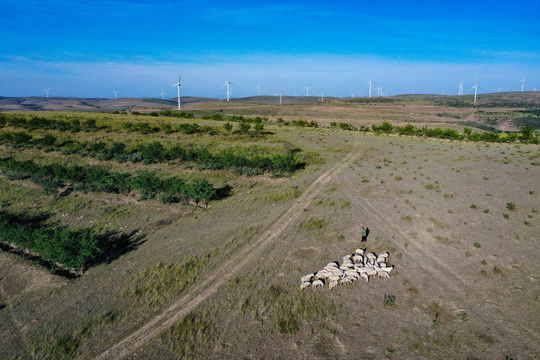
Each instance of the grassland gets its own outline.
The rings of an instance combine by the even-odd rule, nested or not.
[[[540,357],[538,262],[540,150],[538,145],[453,141],[330,129],[330,122],[349,122],[355,126],[411,123],[463,131],[458,118],[467,119],[480,109],[442,105],[430,100],[395,99],[391,102],[350,102],[283,106],[234,102],[226,106],[224,115],[267,116],[264,136],[198,133],[194,134],[153,132],[148,134],[127,131],[122,122],[146,122],[157,125],[189,123],[222,128],[224,121],[131,115],[39,112],[38,116],[95,119],[97,125],[111,128],[76,132],[42,129],[24,130],[36,138],[53,135],[62,141],[126,143],[128,148],[159,141],[169,147],[178,144],[204,147],[214,153],[231,147],[244,154],[295,154],[306,165],[280,177],[268,172],[250,176],[225,169],[201,168],[193,162],[121,162],[36,146],[1,145],[1,156],[47,164],[100,165],[112,171],[134,174],[147,170],[165,177],[176,176],[189,181],[203,176],[217,188],[227,187],[227,196],[210,199],[208,209],[180,202],[167,204],[156,199],[142,199],[139,193],[90,192],[74,189],[57,196],[44,194],[42,187],[27,179],[10,180],[0,175],[0,205],[5,213],[48,213],[47,223],[72,229],[91,228],[96,235],[105,237],[114,256],[100,260],[75,279],[64,277],[14,251],[0,251],[0,352],[3,358],[116,358],[115,353],[138,359],[222,358],[307,359],[409,359],[530,359]],[[366,246],[375,252],[388,251],[395,269],[390,280],[377,280],[329,290],[299,290],[299,278],[360,247],[360,228],[367,225],[371,230]],[[185,105],[197,115],[220,111],[225,105],[209,102]],[[320,123],[319,129],[278,124],[278,117],[293,121],[299,118]],[[22,129],[8,126],[2,130],[15,133]]]

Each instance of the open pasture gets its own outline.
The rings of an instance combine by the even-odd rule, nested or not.
[[[540,356],[538,263],[540,151],[537,144],[448,141],[323,128],[334,121],[362,125],[380,124],[384,120],[400,126],[406,122],[463,129],[459,123],[479,109],[439,106],[428,100],[395,99],[393,103],[334,103],[279,106],[249,103],[192,103],[185,110],[195,112],[195,119],[130,115],[58,113],[67,117],[96,118],[97,130],[76,132],[6,126],[4,132],[24,132],[38,138],[53,134],[60,143],[71,141],[94,143],[125,143],[128,149],[158,141],[167,149],[177,144],[196,149],[203,147],[213,155],[231,147],[246,157],[293,155],[301,165],[285,172],[262,170],[256,174],[203,166],[194,160],[164,158],[159,161],[119,161],[82,152],[72,153],[49,147],[1,145],[1,156],[47,164],[102,166],[111,171],[134,175],[149,170],[164,178],[175,176],[189,182],[203,177],[222,194],[210,198],[206,207],[183,201],[168,203],[134,188],[128,191],[91,191],[66,180],[53,194],[45,192],[42,183],[4,172],[0,177],[0,204],[4,212],[48,215],[44,221],[50,226],[93,230],[104,244],[105,254],[89,264],[84,275],[74,278],[59,275],[13,251],[0,251],[0,348],[4,358],[178,359],[182,358],[313,359],[532,359]],[[301,291],[299,279],[359,249],[362,225],[371,228],[366,247],[378,254],[388,250],[393,268],[390,279]],[[241,124],[234,121],[232,133],[222,127],[226,121],[204,120],[199,117],[222,110],[224,115],[267,116],[263,131],[233,132]],[[184,123],[215,127],[218,134],[161,131],[166,122],[174,128]],[[127,122],[156,124],[161,130],[142,134],[122,126]],[[321,123],[321,128],[286,126],[276,121],[280,116],[285,120],[301,119]]]

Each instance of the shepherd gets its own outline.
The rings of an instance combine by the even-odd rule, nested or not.
[[[367,231],[365,227],[362,227],[362,231],[361,232],[362,238],[361,242],[366,242],[367,240]]]

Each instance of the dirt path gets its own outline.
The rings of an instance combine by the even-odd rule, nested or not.
[[[409,242],[408,248],[404,244],[410,236],[399,229],[398,225],[394,224],[375,206],[368,200],[364,198],[356,205],[369,209],[370,223],[375,223],[389,235],[401,252],[415,258],[421,259],[421,268],[429,274],[436,282],[437,286],[441,288],[448,296],[456,301],[460,307],[465,307],[468,313],[477,317],[488,327],[495,329],[501,334],[518,339],[527,344],[536,352],[540,351],[538,345],[540,341],[537,331],[515,321],[499,321],[508,318],[501,310],[494,306],[486,307],[487,303],[475,303],[475,299],[483,299],[482,288],[462,277],[441,259],[439,254],[432,254],[414,242]],[[393,234],[398,235],[394,238]]]
[[[336,175],[351,163],[357,154],[365,135],[356,138],[352,150],[344,158],[318,177],[290,208],[283,212],[263,230],[254,242],[242,249],[217,269],[205,279],[201,281],[185,295],[167,308],[149,318],[135,330],[121,338],[117,338],[111,346],[103,350],[100,354],[96,355],[95,359],[118,359],[123,358],[134,352],[148,341],[176,323],[206,299],[216,293],[219,287],[226,283],[233,275],[255,257],[259,256],[262,251],[272,242],[277,239],[288,226],[303,215],[303,209],[307,207],[320,192],[324,190]]]

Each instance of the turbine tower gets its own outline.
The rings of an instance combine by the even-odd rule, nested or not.
[[[161,90],[161,94],[160,92],[161,98],[163,101],[164,99],[164,97],[166,94],[162,88]]]
[[[181,82],[181,78],[182,74],[180,74],[179,78],[178,83],[171,85],[172,86],[177,86],[178,88],[178,110],[181,110],[181,97],[180,92]]]
[[[309,96],[309,88],[311,87],[307,86],[303,86],[306,88],[306,96]]]
[[[475,81],[475,85],[470,89],[473,89],[473,87],[475,91],[474,96],[474,101],[472,102],[476,103],[477,93],[478,85]]]
[[[49,94],[50,88],[43,90],[46,94],[46,98],[50,97],[49,96]]]
[[[324,102],[324,94],[325,93],[321,92],[321,102]]]
[[[521,92],[525,91],[524,90],[524,82],[525,84],[524,76],[520,82],[521,82]]]
[[[257,91],[257,96],[260,96],[260,88],[261,88],[260,84],[255,88]]]
[[[114,97],[115,101],[117,99],[117,95],[119,92],[113,89]]]
[[[231,83],[228,79],[225,84],[222,87],[222,88],[226,86],[227,88],[226,87],[227,92],[226,97],[226,101],[229,102],[230,100],[230,85]]]
[[[463,95],[463,80],[462,80],[459,85],[459,91],[458,95],[461,96]]]
[[[366,84],[369,85],[369,98],[371,98],[371,96],[372,84],[375,83],[371,80],[368,80],[370,81]]]

